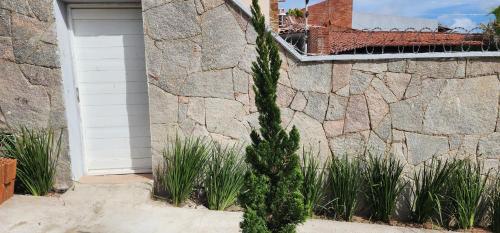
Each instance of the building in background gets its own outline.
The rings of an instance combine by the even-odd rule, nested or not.
[[[373,53],[399,52],[403,51],[414,52],[443,51],[456,49],[453,47],[481,46],[483,42],[477,35],[471,35],[455,33],[450,33],[435,20],[395,16],[388,16],[353,12],[353,0],[327,0],[308,6],[307,29],[305,19],[292,16],[287,16],[279,30],[279,34],[303,53],[314,54]]]

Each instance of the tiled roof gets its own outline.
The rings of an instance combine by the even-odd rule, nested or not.
[[[280,34],[299,33],[303,33],[305,30],[305,22],[304,18],[296,17],[288,15],[286,15],[284,21],[283,20],[283,25],[279,27],[279,32]]]
[[[370,47],[388,47],[431,46],[478,46],[482,45],[481,37],[467,34],[432,32],[398,32],[376,31],[361,31],[357,30],[337,31],[334,30],[329,33],[331,44],[330,53],[334,54],[361,48]]]

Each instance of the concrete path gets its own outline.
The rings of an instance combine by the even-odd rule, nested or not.
[[[239,224],[242,214],[238,212],[221,212],[202,209],[174,208],[162,202],[151,200],[150,195],[151,184],[147,182],[135,182],[123,184],[118,184],[113,183],[101,184],[77,183],[74,188],[59,197],[37,197],[17,195],[0,206],[0,232],[4,233],[68,233],[73,232],[84,233],[137,233],[163,232],[168,233],[228,233],[239,232]],[[434,232],[423,230],[370,224],[337,222],[322,220],[311,220],[299,227],[299,232],[304,233],[314,232],[385,233],[413,233]]]

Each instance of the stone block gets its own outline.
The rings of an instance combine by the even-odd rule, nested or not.
[[[370,129],[367,103],[364,95],[358,95],[356,96],[351,96],[348,103],[347,108],[346,115],[344,132],[347,133],[358,132]]]
[[[299,111],[303,111],[305,108],[307,104],[307,100],[302,92],[297,92],[291,104],[291,109]]]
[[[293,88],[302,91],[310,91],[322,93],[329,93],[331,89],[332,71],[332,63],[305,63],[303,64],[290,66],[289,75],[290,80]]]
[[[352,63],[335,63],[333,64],[332,79],[332,92],[335,92],[344,87],[348,85],[351,78]]]
[[[358,71],[353,71],[352,74],[349,85],[350,85],[350,94],[352,95],[356,95],[364,93],[364,92],[368,87],[374,76],[371,74],[366,73]]]
[[[11,20],[10,13],[8,10],[0,9],[0,36],[4,36],[9,37],[11,36]]]
[[[423,126],[425,103],[421,98],[411,98],[396,103],[390,104],[390,109],[392,121],[393,128],[400,130],[407,131],[418,132],[422,132]]]
[[[202,66],[204,70],[231,68],[236,66],[245,53],[244,52],[246,41],[245,35],[238,23],[225,4],[223,4],[205,13],[201,16],[202,46]]]
[[[389,106],[384,100],[382,96],[377,92],[376,92],[374,88],[370,87],[365,93],[366,99],[367,100],[370,119],[370,124],[372,128],[376,128],[381,122],[384,118],[389,112]]]
[[[417,61],[413,60],[409,61],[408,72],[413,74],[417,74],[424,77],[428,77],[440,79],[444,79],[461,78],[465,77],[465,61],[461,60],[451,59],[443,59],[441,60],[419,60]]]
[[[371,83],[371,85],[384,99],[387,103],[393,103],[397,101],[398,101],[398,99],[391,90],[387,87],[383,81],[378,78],[374,78]]]
[[[295,95],[295,90],[292,89],[292,88],[279,84],[278,83],[277,90],[277,102],[278,106],[283,107],[289,107]]]
[[[189,76],[184,80],[180,80],[176,82],[172,83],[172,85],[179,85],[180,89],[179,94],[186,96],[209,97],[213,97],[229,99],[234,99],[233,83],[232,76],[232,69],[226,69],[224,70],[218,70],[195,73]]]
[[[15,59],[12,41],[10,37],[0,37],[0,59],[8,60],[10,61],[14,61]]]
[[[146,46],[154,46],[146,50],[149,51],[159,48],[161,52],[160,57],[154,57],[154,51],[150,58],[158,60],[151,62],[151,59],[148,59],[148,66],[159,64],[160,66],[162,76],[168,76],[173,75],[180,76],[202,71],[201,70],[201,48],[200,43],[202,39],[198,36],[187,39],[181,39],[170,41],[155,42],[154,44],[146,43]]]
[[[178,122],[178,111],[179,107],[178,101],[178,97],[171,94],[153,85],[150,85],[148,93],[149,93],[149,98],[150,120],[151,124],[173,124]]]
[[[0,60],[0,72],[3,76],[0,80],[0,105],[6,119],[10,126],[15,127],[19,126],[36,127],[48,127],[51,106],[49,97],[45,88],[40,86],[31,85],[24,77],[21,71],[15,63]]]
[[[144,15],[144,24],[145,30],[150,37],[155,40],[170,40],[183,39],[195,36],[201,34],[201,26],[198,24],[196,7],[193,1],[173,1],[166,4],[161,4],[149,9],[143,9],[148,11]],[[142,4],[146,6],[151,5],[157,5],[152,1],[150,0]]]
[[[326,116],[326,120],[335,120],[344,119],[347,106],[348,99],[347,97],[339,96],[334,94],[330,94],[328,109]]]
[[[202,125],[206,124],[205,123],[205,103],[204,98],[199,98],[193,97],[189,99],[189,101],[187,111],[187,117],[193,120],[199,124]]]
[[[400,100],[402,99],[410,82],[411,78],[411,74],[399,73],[393,73],[387,72],[385,75],[384,79],[386,84],[399,101]]]
[[[328,145],[328,143],[322,124],[316,120],[301,112],[297,112],[293,117],[287,128],[287,132],[291,130],[294,125],[300,133],[302,147],[309,148],[313,149],[315,151],[319,151],[321,161],[325,161],[329,158],[330,152]]]
[[[247,73],[238,68],[233,68],[233,78],[234,92],[243,93],[247,94],[249,91],[249,79],[253,78]]]
[[[408,147],[408,157],[410,164],[417,165],[432,158],[434,156],[438,156],[445,155],[449,151],[448,142],[448,138],[440,136],[434,136],[412,133],[406,132],[406,143]]]
[[[231,100],[212,98],[205,98],[206,114],[206,121],[207,129],[210,133],[214,133],[218,134],[235,139],[242,140],[249,140],[249,132],[243,123],[246,113],[243,105],[237,101]]]
[[[362,157],[364,155],[366,147],[365,148],[366,141],[363,136],[359,132],[354,134],[346,134],[330,139],[329,142],[330,148],[334,156]]]
[[[386,146],[385,142],[381,139],[372,131],[371,130],[369,138],[366,144],[366,152],[371,155],[377,157],[384,156],[386,153]]]
[[[470,77],[479,76],[492,75],[500,73],[500,65],[497,58],[483,58],[479,59],[468,59],[467,66],[467,76]]]
[[[387,71],[388,67],[387,66],[387,62],[385,61],[364,61],[362,62],[358,62],[354,64],[352,68],[355,70],[363,71],[373,73],[381,73]]]
[[[307,100],[307,104],[304,110],[304,114],[305,113],[321,123],[324,121],[326,113],[328,106],[328,98],[329,98],[328,94],[324,94],[313,92],[304,92],[304,95]]]
[[[407,64],[407,60],[397,60],[393,61],[389,61],[388,64],[388,71],[391,72],[398,73],[402,73],[406,72]]]
[[[494,76],[481,77],[468,79],[456,79],[448,81],[437,98],[433,98],[426,109],[424,117],[424,128],[425,132],[436,134],[485,134],[494,132],[496,125],[498,110],[498,102],[500,95],[500,83],[495,75]]]
[[[331,138],[342,135],[343,134],[344,120],[338,120],[336,121],[326,121],[323,123],[323,127],[327,138]]]
[[[487,136],[482,138],[479,140],[478,149],[478,155],[488,158],[495,159],[500,159],[500,134],[498,131]]]

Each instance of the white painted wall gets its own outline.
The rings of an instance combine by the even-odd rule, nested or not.
[[[69,154],[71,163],[72,179],[75,180],[79,180],[84,174],[84,160],[82,150],[82,143],[80,123],[78,104],[75,86],[76,88],[73,72],[71,41],[69,31],[69,25],[67,19],[67,8],[66,4],[58,0],[54,0],[53,5],[56,24],[57,36],[59,48],[59,56],[61,68],[64,95],[69,141]]]

